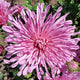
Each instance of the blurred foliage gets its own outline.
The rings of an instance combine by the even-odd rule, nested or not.
[[[73,21],[73,25],[76,25],[77,28],[75,29],[79,30],[80,28],[80,5],[79,0],[59,0],[58,4],[54,6],[52,6],[54,12],[55,11],[56,11],[59,6],[62,6],[63,8],[62,12],[61,10],[62,15],[66,14],[67,12],[71,12],[70,13],[67,18],[69,21],[69,19]]]
[[[27,78],[31,77],[32,74],[30,73],[26,75],[25,78]]]
[[[24,6],[28,8],[33,11],[35,11],[37,8],[37,3],[35,3],[32,7],[31,2],[31,0],[24,0],[24,4],[21,5]],[[40,3],[44,3],[44,1],[43,0],[39,0]],[[46,6],[48,3],[45,3]]]
[[[80,72],[80,67],[76,70],[79,72]]]
[[[37,2],[33,7],[31,4],[31,0],[24,0],[24,4],[21,5],[24,6],[30,9],[30,10],[34,10],[32,11],[36,10],[37,6]]]
[[[22,76],[24,75],[18,76],[17,75],[18,71],[19,72],[18,68],[19,66],[16,68],[15,69],[12,73],[13,73],[13,76],[15,80],[29,80],[33,79],[37,80],[37,77],[35,72],[34,71],[31,73],[26,74],[28,75]]]
[[[0,79],[2,79],[4,75],[2,72],[0,75]]]

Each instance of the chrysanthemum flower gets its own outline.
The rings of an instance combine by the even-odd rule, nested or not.
[[[70,37],[77,34],[79,34],[74,32],[75,28],[75,26],[71,26],[72,22],[71,20],[67,20],[66,22],[66,18],[69,13],[65,14],[64,16],[60,17],[60,11],[62,10],[62,6],[61,8],[60,6],[54,15],[50,14],[48,16],[48,11],[50,7],[49,4],[45,9],[45,11],[43,11],[44,5],[44,3],[41,4],[39,3],[38,2],[37,11],[36,13],[26,8],[21,10],[21,17],[22,17],[24,21],[22,23],[22,18],[21,20],[19,15],[18,18],[13,18],[10,14],[9,19],[10,24],[11,22],[11,26],[3,26],[3,30],[5,30],[8,34],[8,38],[7,36],[5,42],[7,42],[12,43],[6,47],[5,50],[9,52],[10,54],[9,53],[6,57],[11,59],[9,60],[3,60],[7,63],[13,62],[14,64],[11,65],[12,68],[16,67],[17,65],[21,65],[19,69],[21,70],[18,72],[18,76],[22,75],[20,74],[26,75],[27,73],[31,73],[35,68],[37,75],[38,79],[41,80],[41,75],[45,73],[44,72],[43,67],[44,67],[46,74],[50,75],[48,69],[49,66],[51,70],[51,75],[53,78],[55,73],[59,74],[60,72],[59,68],[61,68],[66,62],[66,61],[70,62],[76,55],[77,54],[73,51],[76,50],[79,48],[77,44],[79,40],[80,39],[76,38],[73,39]],[[11,55],[15,55],[15,57],[11,57]]]
[[[22,8],[20,5],[15,5],[9,9],[10,5],[10,3],[5,1],[6,0],[0,0],[0,25],[5,25],[8,20],[8,16],[11,14],[12,15],[16,13],[20,13],[20,12]]]
[[[48,78],[44,78],[44,80],[80,80],[80,72],[75,72],[71,73],[72,72],[65,74],[61,75],[63,76],[58,76],[52,79]]]
[[[10,5],[10,3],[3,0],[0,0],[0,25],[2,25],[6,24],[6,22],[8,19],[8,9]]]

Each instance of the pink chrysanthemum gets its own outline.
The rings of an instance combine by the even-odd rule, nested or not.
[[[72,72],[61,75],[63,76],[58,76],[52,79],[50,78],[44,78],[44,80],[80,80],[80,72],[75,72],[71,73]]]
[[[2,25],[6,24],[6,22],[8,19],[8,9],[10,5],[10,3],[3,0],[0,0],[0,25]]]
[[[0,0],[0,25],[5,25],[8,20],[8,16],[11,14],[12,15],[16,13],[20,13],[20,12],[22,8],[20,5],[16,5],[12,7],[9,9],[10,5],[10,3],[5,1],[6,0]]]
[[[79,34],[74,32],[75,28],[75,26],[71,26],[72,22],[71,20],[67,20],[66,22],[66,16],[70,13],[65,14],[64,16],[60,17],[60,12],[62,9],[62,7],[59,7],[57,11],[54,15],[50,14],[49,14],[47,18],[46,17],[48,13],[48,11],[50,7],[49,4],[46,8],[45,11],[43,11],[44,3],[40,4],[41,3],[38,3],[36,15],[35,12],[28,10],[30,9],[25,8],[25,11],[24,8],[21,10],[21,17],[22,17],[24,21],[22,22],[19,15],[18,18],[13,18],[10,14],[9,19],[10,24],[11,22],[11,26],[3,26],[3,30],[5,30],[8,34],[8,36],[5,41],[8,42],[13,43],[9,45],[4,49],[7,51],[12,54],[8,54],[6,57],[11,59],[9,60],[3,60],[7,63],[13,62],[12,66],[11,67],[13,68],[17,66],[18,64],[21,65],[20,70],[18,73],[18,76],[22,75],[20,74],[27,75],[25,74],[30,73],[35,69],[36,69],[37,75],[39,80],[41,80],[41,75],[44,74],[44,71],[42,67],[44,67],[46,72],[46,74],[50,75],[48,70],[47,66],[49,66],[51,70],[51,74],[53,78],[55,73],[59,74],[60,72],[59,68],[61,68],[66,62],[66,61],[70,62],[76,55],[77,54],[73,51],[78,49],[78,45],[77,44],[79,40],[80,39],[76,38],[72,39],[71,36],[74,35]],[[11,55],[16,55],[15,57],[11,57]],[[25,21],[25,26],[24,24]]]

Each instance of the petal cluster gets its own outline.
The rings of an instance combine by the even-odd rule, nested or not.
[[[79,48],[77,44],[79,40],[78,38],[71,38],[71,36],[79,34],[74,32],[75,30],[75,26],[71,26],[72,22],[71,20],[66,20],[66,18],[69,13],[68,13],[61,17],[60,16],[61,13],[59,12],[63,9],[60,6],[54,15],[50,14],[48,16],[48,12],[50,7],[49,5],[44,9],[44,3],[40,4],[39,2],[37,8],[36,13],[32,11],[31,11],[27,8],[22,8],[20,14],[19,16],[18,14],[18,18],[15,18],[11,15],[9,15],[9,21],[11,24],[11,26],[3,26],[2,28],[8,33],[8,37],[6,37],[5,42],[9,42],[10,44],[4,49],[10,53],[6,57],[10,59],[8,60],[3,60],[7,63],[14,63],[10,66],[13,68],[17,66],[18,65],[20,65],[20,71],[18,72],[18,76],[22,75],[20,74],[27,75],[25,74],[33,72],[34,69],[36,69],[36,72],[39,80],[41,80],[41,75],[45,74],[44,73],[44,68],[46,73],[47,74],[51,76],[49,77],[54,77],[54,74],[58,74],[60,73],[60,69],[58,68],[62,68],[62,67],[67,61],[70,62],[76,55],[75,50],[77,50]],[[48,67],[49,67],[51,71],[51,75],[49,72]],[[10,57],[13,55],[15,55],[15,57]],[[20,16],[21,14],[21,18]]]
[[[8,9],[10,5],[10,3],[3,0],[0,0],[0,25],[2,25],[6,24],[6,22],[8,19]]]
[[[48,78],[43,79],[46,80],[80,80],[80,72],[76,72],[72,73],[71,72],[67,73],[62,75],[63,76],[58,76],[52,79]]]
[[[9,20],[8,16],[11,15],[15,15],[13,14],[18,13],[19,14],[22,8],[20,5],[15,5],[9,9],[10,5],[10,3],[5,1],[6,0],[0,0],[0,25],[5,25],[8,20]]]

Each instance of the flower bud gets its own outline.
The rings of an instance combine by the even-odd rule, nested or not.
[[[69,68],[72,70],[77,70],[78,68],[78,63],[74,61],[71,61],[69,64]]]

